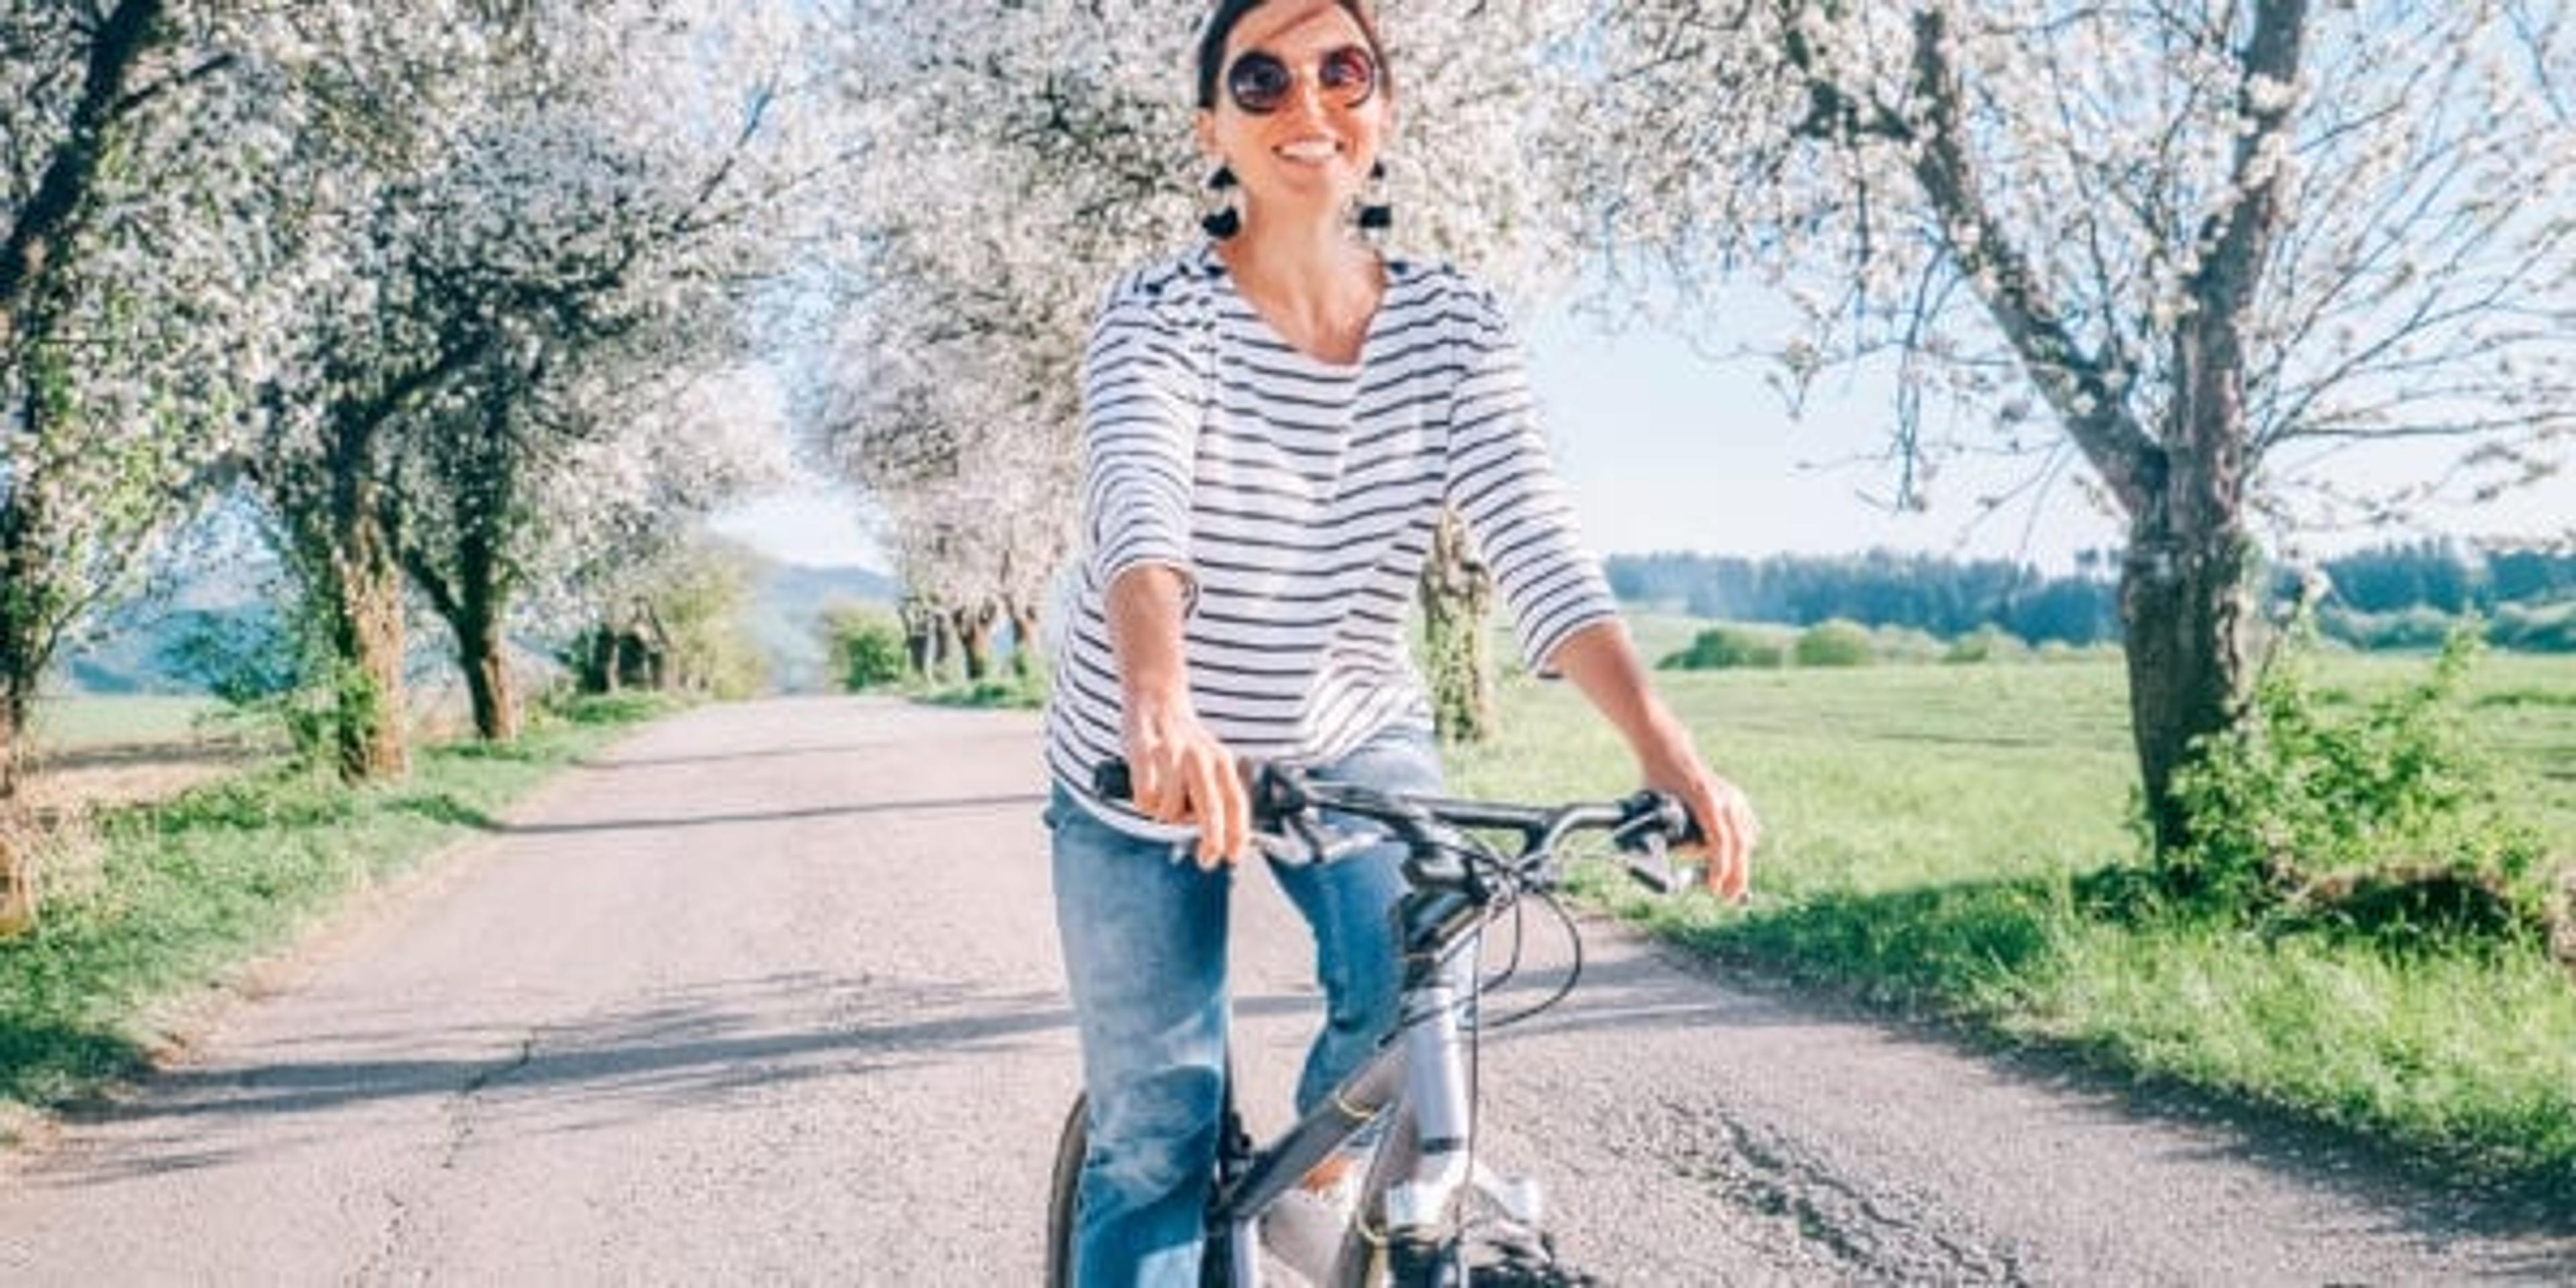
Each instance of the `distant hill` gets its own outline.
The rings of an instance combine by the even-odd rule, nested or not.
[[[242,548],[188,567],[184,574],[167,569],[155,575],[163,581],[101,615],[59,656],[60,673],[71,690],[109,694],[203,693],[204,685],[197,678],[174,672],[170,651],[188,636],[240,622],[265,626],[274,621],[282,571],[265,550]]]
[[[857,567],[822,567],[766,563],[752,601],[749,627],[768,660],[772,686],[782,692],[817,692],[830,687],[821,632],[821,616],[828,606],[853,603],[891,607],[901,598],[901,584],[885,575]]]
[[[159,594],[142,596],[105,616],[87,640],[68,651],[61,661],[61,680],[72,691],[111,694],[203,692],[203,680],[174,668],[171,649],[190,634],[230,623],[267,623],[278,593],[274,566],[264,561],[230,564],[191,577]],[[891,577],[862,568],[763,563],[749,608],[748,629],[769,661],[773,686],[789,693],[828,688],[820,626],[822,612],[835,602],[893,606],[902,590]],[[444,632],[430,632],[416,646],[444,649]]]

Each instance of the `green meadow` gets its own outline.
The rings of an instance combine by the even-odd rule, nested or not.
[[[31,722],[35,744],[44,752],[56,754],[113,746],[169,742],[188,738],[221,709],[215,701],[200,697],[144,695],[130,696],[82,696],[40,698],[33,711]]]
[[[1703,896],[1652,902],[1608,880],[1586,883],[1587,894],[1703,952],[1908,1015],[1961,1024],[1990,1039],[2058,1052],[2117,1076],[2196,1089],[2219,1103],[2315,1126],[2455,1179],[2576,1191],[2576,980],[2535,941],[2403,949],[2352,937],[2278,932],[2200,913],[2094,899],[2102,872],[2141,860],[2130,821],[2135,780],[2119,661],[2104,657],[2015,664],[1664,672],[1658,682],[1714,764],[1749,791],[1766,826],[1752,903],[1738,910]],[[2476,660],[2466,702],[2473,735],[2507,761],[2521,806],[2561,861],[2576,857],[2576,661],[2493,654]],[[1616,738],[1569,688],[1517,679],[1506,686],[1499,739],[1453,757],[1453,786],[1469,794],[1536,800],[1628,790],[1634,770]],[[2422,678],[2429,659],[2339,656],[2322,662],[2328,706],[2350,706]],[[1652,651],[1658,625],[1639,631]]]

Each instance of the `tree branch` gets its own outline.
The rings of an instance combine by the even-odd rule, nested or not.
[[[107,146],[106,134],[127,94],[127,81],[154,41],[164,0],[121,0],[93,37],[81,96],[71,116],[66,136],[56,149],[38,185],[0,245],[0,349],[14,344],[18,319],[43,278],[53,245],[65,234],[85,204]]]
[[[1968,147],[1970,128],[1963,115],[1964,86],[1951,57],[1945,9],[1932,6],[1915,15],[1916,95],[1926,107],[1912,167],[1941,223],[1942,240],[2073,439],[2125,508],[2134,514],[2148,505],[2154,462],[2162,450],[2128,410],[2127,397],[2132,376],[2116,357],[2085,353],[2050,300],[2045,298],[2031,262],[1986,204]]]
[[[138,109],[166,93],[193,84],[233,65],[237,60],[232,53],[222,53],[210,57],[205,61],[183,72],[176,73],[127,94],[114,105],[111,115],[121,117]]]

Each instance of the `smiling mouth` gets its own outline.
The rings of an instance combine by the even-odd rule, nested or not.
[[[1276,154],[1290,161],[1317,163],[1328,161],[1339,154],[1340,148],[1338,144],[1328,140],[1306,140],[1283,145],[1275,150]]]

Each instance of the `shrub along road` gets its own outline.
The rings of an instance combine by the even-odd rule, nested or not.
[[[820,698],[702,709],[654,726],[544,790],[502,826],[279,964],[150,1084],[19,1153],[0,1180],[0,1281],[13,1283],[632,1282],[1029,1283],[1038,1279],[1045,1171],[1076,1063],[1054,944],[1030,718]],[[2123,1095],[1709,972],[1616,926],[1588,921],[1585,985],[1560,1009],[1489,1040],[1483,1073],[1493,1159],[1545,1179],[1572,1257],[1614,1283],[1747,1281],[2280,1282],[2565,1279],[2576,1274],[2576,1240],[2504,1211],[2386,1179],[2297,1140],[2203,1118],[2143,1113]],[[1238,999],[1259,1101],[1275,1124],[1312,1005],[1303,933],[1264,877],[1238,894]],[[1564,952],[1544,926],[1530,935],[1536,975]]]

